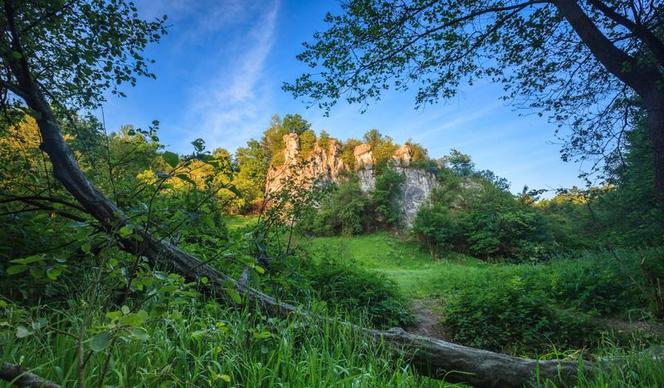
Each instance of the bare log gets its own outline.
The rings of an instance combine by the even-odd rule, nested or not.
[[[60,385],[54,383],[28,371],[23,366],[3,362],[0,368],[0,379],[4,380],[11,383],[16,386],[24,388],[60,388]]]
[[[118,207],[98,190],[83,174],[62,135],[56,118],[42,91],[32,76],[17,33],[11,19],[11,12],[6,12],[10,17],[9,29],[12,33],[12,49],[21,55],[11,58],[10,66],[18,82],[22,96],[38,124],[43,141],[41,147],[49,156],[56,177],[87,212],[101,223],[103,229],[115,236],[124,250],[130,253],[144,256],[155,266],[168,269],[192,281],[205,277],[209,279],[207,286],[217,297],[223,297],[228,286],[235,287],[250,301],[259,305],[272,315],[284,316],[293,315],[324,319],[299,310],[291,305],[277,301],[272,297],[238,282],[234,279],[208,265],[194,256],[152,235],[146,231],[136,228],[133,236],[121,237],[116,231],[127,224],[127,218]],[[533,384],[537,375],[541,380],[550,380],[564,385],[573,384],[577,375],[577,366],[575,362],[554,360],[540,362],[463,346],[439,340],[410,334],[400,330],[382,331],[352,326],[374,340],[395,345],[411,362],[420,373],[435,378],[466,382],[477,386],[498,387],[520,387]]]

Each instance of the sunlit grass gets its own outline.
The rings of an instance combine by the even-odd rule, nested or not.
[[[443,387],[445,383],[421,377],[414,373],[405,361],[387,349],[356,332],[349,326],[338,322],[301,319],[274,319],[252,312],[192,300],[192,305],[171,309],[161,316],[153,316],[144,326],[149,336],[144,340],[118,341],[112,349],[104,385],[125,387],[182,386],[309,387],[347,386],[352,387]],[[33,372],[67,386],[75,386],[77,378],[77,342],[63,332],[78,333],[76,323],[81,317],[74,311],[57,311],[42,308],[39,314],[48,318],[49,322],[62,322],[25,338],[17,339],[13,330],[3,331],[0,338],[3,351],[1,360],[31,366]],[[91,353],[84,371],[86,385],[97,386],[105,358],[105,352]],[[104,322],[100,311],[93,316],[93,326]],[[88,355],[89,342],[84,344]]]

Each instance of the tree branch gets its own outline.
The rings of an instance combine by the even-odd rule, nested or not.
[[[12,83],[8,81],[2,80],[0,80],[0,87],[1,87],[10,91],[20,97],[25,99],[26,95],[26,94],[19,86]]]
[[[623,26],[633,33],[633,35],[645,43],[645,44],[653,54],[660,66],[664,66],[664,44],[657,36],[644,26],[631,20],[605,4],[602,0],[587,0],[591,5],[600,11],[606,16],[615,22]]]
[[[427,36],[437,32],[445,28],[449,28],[465,21],[474,19],[480,16],[488,14],[516,10],[520,10],[529,6],[537,4],[543,4],[550,3],[550,0],[531,0],[525,2],[509,6],[487,8],[475,11],[451,20],[447,22],[418,34],[408,41],[386,55],[377,59],[376,59],[365,65],[360,66],[354,73],[354,77],[364,70],[372,67],[391,58],[398,53],[401,52],[414,44],[421,39]]]
[[[614,45],[599,29],[581,7],[576,0],[553,0],[553,4],[557,7],[560,13],[570,24],[582,41],[599,61],[607,70],[642,96],[649,94],[655,85],[655,81],[661,77],[659,71],[651,66],[641,64],[634,58]]]

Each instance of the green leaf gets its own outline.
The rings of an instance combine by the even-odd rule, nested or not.
[[[106,317],[111,320],[116,320],[122,317],[122,315],[123,315],[121,311],[112,311],[107,313],[106,312]]]
[[[128,306],[124,305],[121,307],[121,311],[123,315],[126,315],[130,313],[130,308]]]
[[[198,338],[206,334],[207,334],[207,330],[198,330],[191,333],[191,338]]]
[[[9,261],[12,263],[27,265],[30,264],[44,261],[44,257],[40,255],[32,255],[34,256],[29,256],[24,258],[16,259]]]
[[[271,338],[272,336],[272,334],[268,331],[265,330],[260,332],[256,331],[255,330],[253,334],[256,339],[264,339]]]
[[[238,291],[237,291],[234,289],[226,288],[225,290],[228,295],[231,299],[231,300],[237,304],[241,304],[242,300],[241,296]]]
[[[8,275],[13,275],[21,273],[27,270],[29,268],[25,265],[13,265],[9,267],[8,267],[6,271]]]
[[[57,279],[63,271],[64,270],[64,266],[55,266],[57,267],[52,267],[47,269],[46,271],[47,277],[51,280],[57,280]]]
[[[24,338],[29,336],[33,334],[34,333],[24,326],[20,325],[19,325],[16,329],[16,338]]]
[[[167,151],[162,154],[164,161],[174,168],[178,165],[179,161],[179,157],[178,154],[168,151]]]
[[[120,227],[119,233],[120,237],[125,238],[129,236],[133,233],[134,227],[131,225],[126,225],[121,228]]]
[[[90,253],[92,248],[90,243],[88,241],[81,246],[81,250],[85,253]]]
[[[142,310],[136,313],[131,313],[124,316],[120,318],[119,322],[127,326],[134,327],[140,327],[145,321],[147,317],[147,313]]]
[[[231,377],[229,375],[223,374],[219,376],[220,379],[228,383],[232,382],[231,381]]]
[[[142,328],[131,328],[129,331],[132,337],[142,341],[146,341],[150,338],[146,330]]]
[[[103,332],[98,334],[93,337],[90,343],[90,347],[92,351],[96,352],[100,352],[106,349],[110,344],[112,338],[111,333],[107,332]]]

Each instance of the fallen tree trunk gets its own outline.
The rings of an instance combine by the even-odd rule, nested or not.
[[[191,255],[137,227],[132,236],[122,238],[117,231],[127,224],[127,218],[117,206],[94,187],[82,172],[61,133],[59,125],[53,112],[41,89],[32,77],[17,34],[13,31],[12,49],[20,54],[9,63],[21,89],[15,90],[25,101],[38,124],[42,139],[41,149],[49,155],[55,176],[88,213],[100,222],[103,229],[114,236],[125,251],[148,258],[153,265],[168,269],[192,281],[207,277],[209,281],[206,287],[220,298],[229,286],[237,288],[250,301],[256,303],[273,315],[286,316],[293,314],[311,317],[307,312],[299,311],[292,305],[282,303],[259,291],[242,284]],[[358,330],[377,341],[382,341],[396,346],[420,373],[435,378],[464,382],[479,386],[519,387],[533,384],[537,377],[566,385],[574,382],[577,375],[577,366],[576,362],[555,360],[541,361],[520,358],[472,348],[407,333],[401,330],[381,331],[353,326]],[[10,21],[10,31],[15,28]]]
[[[16,386],[24,388],[60,388],[60,385],[44,379],[37,375],[30,372],[21,366],[3,362],[0,368],[0,379],[4,380],[11,383]]]

